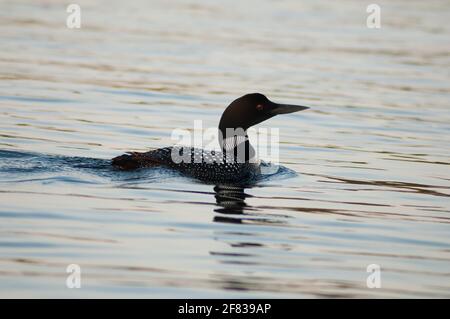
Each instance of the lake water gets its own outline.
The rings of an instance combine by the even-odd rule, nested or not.
[[[2,1],[0,5],[0,297],[178,297],[261,297],[286,298],[347,297],[450,297],[450,45],[450,3],[446,1],[377,1],[381,8],[381,29],[366,28],[366,3],[357,1],[177,1],[76,1],[81,7],[81,29],[66,28],[66,4],[59,1]],[[311,110],[274,118],[259,126],[280,129],[280,174],[244,189],[203,184],[161,169],[123,172],[111,169],[109,159],[128,151],[141,151],[173,144],[172,129],[192,129],[195,120],[203,120],[204,127],[216,127],[223,109],[235,98],[251,92],[260,92],[277,102],[309,105]],[[69,289],[66,285],[68,264],[81,266],[81,289]],[[367,266],[373,264],[381,266],[381,288],[367,288]]]

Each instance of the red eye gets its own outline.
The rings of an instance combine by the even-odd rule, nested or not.
[[[264,109],[264,106],[262,104],[258,104],[256,107],[257,110],[259,111]]]

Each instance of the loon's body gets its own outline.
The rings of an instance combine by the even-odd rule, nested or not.
[[[153,150],[143,153],[130,153],[117,157],[113,159],[113,165],[127,170],[147,167],[164,166],[178,171],[185,175],[194,177],[203,181],[220,182],[250,181],[260,174],[260,167],[259,163],[244,162],[244,163],[227,162],[227,158],[226,153],[195,148],[178,146],[173,146]],[[188,152],[189,161],[179,162],[173,160],[174,154],[182,154]]]
[[[132,152],[113,158],[112,163],[115,167],[127,170],[140,168],[161,166],[176,170],[184,174],[204,181],[229,183],[244,182],[254,179],[260,174],[260,162],[256,159],[254,150],[247,136],[247,129],[272,117],[279,114],[285,114],[307,109],[308,107],[295,105],[279,104],[270,101],[264,95],[257,93],[242,96],[231,103],[223,113],[219,125],[219,143],[223,152],[212,151],[180,146],[174,146],[157,149],[142,153]]]

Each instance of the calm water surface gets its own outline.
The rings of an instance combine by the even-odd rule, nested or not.
[[[450,298],[450,92],[449,1],[381,1],[382,29],[366,29],[366,3],[358,1],[235,1],[224,3],[217,1],[78,1],[82,9],[82,28],[74,31],[65,27],[66,5],[58,1],[0,1],[0,297],[445,297]],[[202,119],[205,127],[216,127],[224,107],[235,98],[247,92],[263,92],[275,101],[312,106],[311,110],[275,118],[259,126],[280,128],[280,173],[250,188],[244,189],[202,184],[163,170],[117,171],[109,167],[109,159],[126,151],[140,151],[173,144],[171,133],[174,128],[192,129],[194,120]],[[82,289],[66,289],[66,266],[73,263],[82,266]],[[381,265],[381,289],[366,288],[367,265]]]

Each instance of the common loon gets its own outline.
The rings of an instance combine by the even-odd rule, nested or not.
[[[290,113],[308,109],[308,107],[304,106],[274,103],[261,93],[250,93],[235,100],[224,110],[219,125],[219,143],[223,152],[213,151],[190,147],[176,146],[161,148],[144,152],[130,152],[112,159],[112,165],[117,168],[127,170],[149,167],[162,166],[179,171],[185,175],[209,182],[236,183],[249,181],[257,177],[261,173],[260,163],[256,158],[254,149],[251,145],[247,133],[247,129],[276,115]]]

